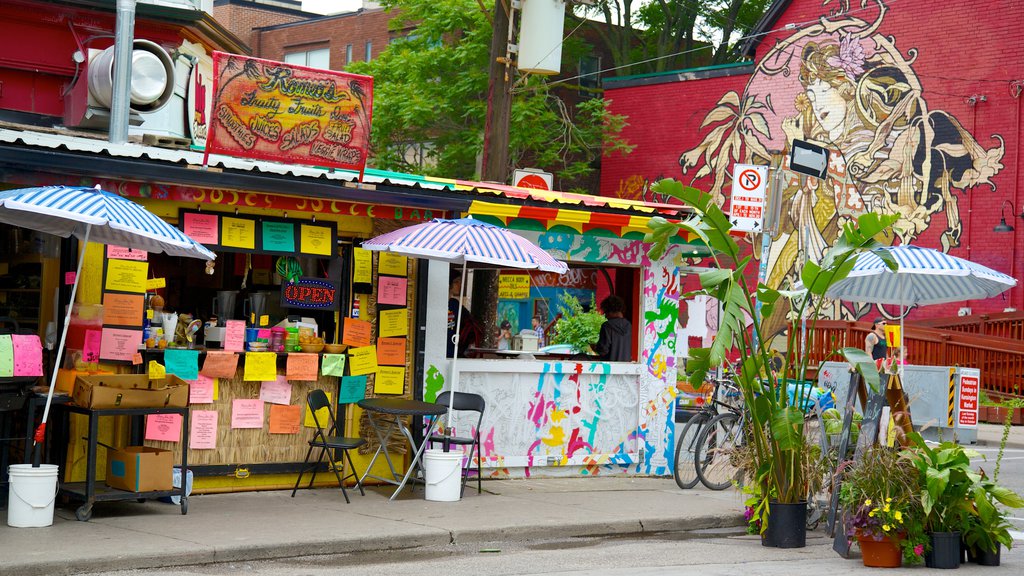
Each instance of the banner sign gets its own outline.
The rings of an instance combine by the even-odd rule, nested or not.
[[[339,285],[320,278],[301,278],[295,283],[282,282],[281,305],[290,308],[315,309],[337,309],[339,290]]]
[[[214,93],[211,128],[205,152],[287,163],[340,168],[362,172],[365,166],[371,126],[373,77],[317,69],[214,51]]]

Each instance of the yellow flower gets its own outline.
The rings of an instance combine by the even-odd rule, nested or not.
[[[875,512],[877,511],[873,510],[869,512],[869,517],[875,517]]]
[[[893,498],[890,497],[886,498],[886,500],[887,503],[891,503]]]
[[[883,507],[883,511],[885,512],[889,512],[890,510],[890,506],[891,505],[887,504]]]
[[[883,531],[887,531],[886,532],[890,530],[890,525],[886,524],[885,523],[882,527]]]
[[[871,506],[872,502],[870,499],[866,499],[868,500],[865,500],[865,505],[867,506]]]
[[[895,521],[902,523],[903,520],[901,511],[896,511],[893,517],[897,520]]]

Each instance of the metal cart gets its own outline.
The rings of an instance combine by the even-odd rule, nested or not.
[[[76,509],[75,516],[80,521],[88,521],[91,517],[94,503],[100,501],[120,501],[137,500],[141,502],[149,498],[156,498],[168,496],[179,496],[182,515],[188,514],[188,498],[186,494],[187,462],[189,432],[189,409],[184,407],[140,408],[118,408],[102,409],[86,408],[70,404],[52,406],[51,410],[88,415],[88,439],[86,474],[86,481],[62,483],[58,494],[84,503]],[[131,416],[130,440],[133,445],[142,445],[143,417],[152,414],[178,414],[182,416],[181,461],[181,486],[170,490],[134,492],[112,488],[102,484],[97,487],[95,470],[98,440],[99,418],[103,416]],[[60,461],[62,479],[65,473],[66,458],[62,457]]]

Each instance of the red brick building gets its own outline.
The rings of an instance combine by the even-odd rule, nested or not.
[[[832,151],[826,178],[805,180],[784,171],[783,220],[768,256],[768,282],[779,286],[795,278],[804,252],[816,259],[836,238],[842,224],[869,210],[902,215],[889,243],[927,246],[974,261],[1019,278],[1024,267],[1021,142],[1024,63],[1019,46],[1020,25],[1024,20],[1024,4],[993,1],[872,0],[862,3],[777,0],[744,46],[747,63],[634,78],[606,79],[606,93],[616,113],[630,116],[625,135],[638,148],[626,158],[605,158],[600,189],[603,195],[651,199],[650,183],[669,176],[713,193],[728,207],[733,167],[736,163],[769,164],[785,159],[793,138],[813,141]],[[947,316],[968,307],[974,314],[1024,307],[1024,287],[1019,286],[997,298],[913,310],[911,317]],[[845,303],[835,313],[848,318],[879,314],[873,306]],[[993,231],[1003,216],[1014,231]]]
[[[255,29],[274,25],[306,20],[318,17],[320,15],[301,11],[301,0],[215,0],[213,15],[222,25],[251,48],[253,54],[258,54],[259,50],[257,33]]]

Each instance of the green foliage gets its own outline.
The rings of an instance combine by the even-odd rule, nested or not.
[[[928,446],[917,432],[908,436],[915,449],[907,453],[918,473],[919,495],[925,529],[930,532],[946,532],[959,531],[972,511],[972,505],[970,498],[983,477],[971,468],[970,459],[979,455],[952,442],[944,442],[933,448]]]
[[[577,298],[563,291],[559,296],[563,313],[562,317],[556,322],[555,329],[556,333],[552,339],[552,344],[569,344],[578,352],[586,352],[591,344],[598,340],[601,325],[607,320],[602,314],[595,312],[584,312],[583,308]]]
[[[803,290],[786,292],[761,284],[752,289],[745,277],[751,258],[742,256],[727,217],[709,194],[673,180],[661,180],[652,187],[655,192],[671,196],[692,208],[693,216],[678,224],[657,218],[652,219],[645,240],[651,243],[650,257],[655,260],[663,255],[671,238],[683,230],[694,236],[711,250],[717,269],[700,275],[701,292],[717,299],[721,308],[719,330],[710,348],[692,350],[686,369],[692,385],[700,385],[709,371],[721,365],[730,351],[737,349],[742,360],[738,380],[752,423],[750,441],[754,445],[756,462],[770,466],[765,491],[774,494],[782,504],[797,502],[806,497],[813,473],[803,437],[803,414],[786,391],[786,379],[803,380],[809,359],[796,352],[805,349],[798,319],[806,317],[811,324],[807,333],[813,334],[828,288],[848,276],[856,254],[883,246],[874,237],[891,227],[898,216],[869,213],[844,226],[841,236],[817,264],[810,263],[802,270]],[[771,356],[764,327],[755,323],[754,330],[748,330],[747,319],[754,318],[758,299],[763,304],[760,319],[768,318],[773,307],[783,300],[789,301],[794,320],[788,331],[788,356],[778,372],[769,369]],[[876,389],[879,378],[877,372],[861,350],[851,348],[843,351]],[[895,268],[895,262],[889,257],[886,262]]]
[[[371,139],[373,167],[413,173],[435,173],[453,178],[477,178],[476,165],[482,150],[487,108],[489,55],[492,32],[489,11],[492,4],[468,0],[386,0],[383,4],[397,15],[390,23],[397,38],[372,62],[351,62],[346,71],[374,76],[374,109]],[[595,161],[604,153],[627,153],[633,148],[619,137],[626,118],[611,114],[604,99],[591,99],[572,107],[551,93],[549,82],[540,76],[516,78],[510,115],[510,166],[537,166],[557,173],[561,189],[569,189],[594,170]],[[565,58],[577,58],[581,48],[577,41],[565,53]]]

